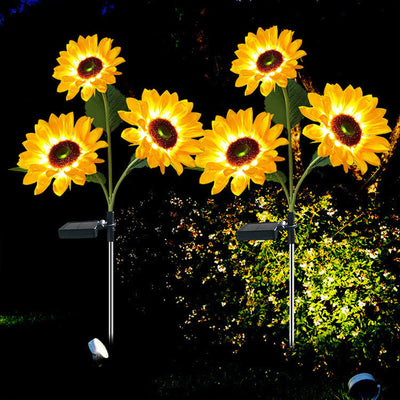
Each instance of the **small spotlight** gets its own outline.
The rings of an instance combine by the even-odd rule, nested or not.
[[[239,241],[254,240],[274,240],[278,239],[279,233],[282,230],[286,229],[287,225],[286,220],[281,222],[274,222],[254,223],[250,223],[243,226],[237,231],[236,236]]]
[[[92,354],[92,356],[94,361],[100,361],[104,359],[107,359],[109,356],[108,352],[105,346],[99,339],[95,338],[88,342],[89,351],[90,350]]]
[[[349,393],[351,397],[355,399],[364,400],[376,400],[379,396],[381,389],[380,385],[377,384],[374,378],[371,374],[367,373],[361,373],[352,377],[348,382]]]

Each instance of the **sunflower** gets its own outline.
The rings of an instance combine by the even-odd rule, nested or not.
[[[69,100],[75,97],[82,87],[81,96],[85,102],[93,95],[96,89],[104,94],[107,90],[107,84],[115,84],[115,75],[119,75],[122,73],[117,71],[116,66],[126,61],[122,57],[118,57],[121,49],[117,47],[111,49],[113,39],[103,38],[98,45],[98,39],[97,35],[84,37],[80,36],[77,42],[70,40],[66,51],[61,51],[60,56],[57,60],[60,65],[55,67],[53,77],[61,81],[57,89],[58,92],[68,91],[66,99]]]
[[[342,165],[346,173],[350,166],[355,163],[363,175],[367,170],[367,163],[376,166],[380,166],[380,159],[375,153],[387,152],[390,148],[389,142],[380,135],[391,131],[384,116],[386,109],[376,108],[378,99],[369,95],[364,96],[361,87],[354,89],[350,84],[344,91],[339,84],[327,84],[324,90],[324,95],[319,95],[315,93],[309,93],[308,97],[312,107],[299,107],[302,114],[311,120],[320,123],[307,125],[303,131],[304,136],[321,143],[318,147],[318,155],[322,157],[330,157],[331,165],[336,166]]]
[[[52,113],[48,122],[40,119],[35,126],[35,133],[26,134],[27,139],[23,144],[27,151],[20,153],[18,167],[28,170],[22,182],[26,185],[37,183],[34,193],[36,195],[44,192],[54,178],[53,187],[54,193],[61,196],[72,182],[82,186],[86,180],[86,175],[96,174],[96,163],[104,162],[96,155],[96,150],[107,146],[106,141],[98,141],[102,133],[102,128],[91,129],[92,118],[84,117],[79,118],[74,126],[74,116],[72,112],[66,115],[62,114],[58,117]]]
[[[283,129],[283,125],[277,124],[271,127],[272,114],[263,112],[258,115],[253,123],[253,110],[250,108],[246,110],[240,110],[236,113],[230,109],[225,119],[218,115],[212,123],[212,130],[206,130],[204,138],[200,140],[204,148],[204,152],[196,156],[196,165],[205,169],[200,178],[200,184],[206,184],[214,181],[212,194],[220,193],[232,176],[231,189],[235,195],[240,195],[244,190],[251,180],[256,183],[262,185],[265,180],[265,174],[277,172],[276,162],[284,160],[275,149],[279,146],[288,144],[288,140],[279,136]]]
[[[192,112],[193,103],[183,100],[179,100],[177,92],[170,94],[167,90],[161,95],[155,90],[144,89],[141,100],[127,98],[127,104],[130,111],[119,111],[120,118],[134,126],[124,130],[121,134],[122,138],[137,146],[135,157],[139,159],[146,159],[150,168],[160,167],[161,173],[165,173],[165,167],[172,165],[179,175],[183,172],[183,165],[190,167],[195,167],[195,161],[191,156],[201,152],[201,146],[198,140],[193,138],[203,136],[202,124],[198,121],[201,114]]]
[[[276,83],[281,87],[287,87],[287,79],[294,79],[296,76],[296,70],[302,68],[296,60],[306,55],[305,51],[299,49],[303,41],[299,39],[292,41],[294,32],[289,30],[283,30],[278,37],[278,30],[277,25],[265,30],[259,27],[256,34],[250,32],[246,38],[244,43],[238,45],[238,49],[235,53],[238,58],[232,62],[232,66],[231,71],[239,75],[234,86],[239,87],[246,86],[245,95],[253,93],[261,81],[260,90],[263,96],[267,96],[274,88]]]

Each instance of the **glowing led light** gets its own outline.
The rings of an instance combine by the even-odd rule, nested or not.
[[[109,358],[109,355],[107,350],[103,343],[99,340],[99,339],[95,338],[88,343],[89,350],[91,351],[92,355],[94,361],[96,361]]]

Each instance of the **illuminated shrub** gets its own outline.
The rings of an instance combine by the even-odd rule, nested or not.
[[[182,312],[181,327],[183,338],[194,343],[203,342],[230,347],[234,353],[241,353],[253,347],[268,349],[276,354],[287,355],[288,319],[288,259],[286,235],[277,241],[253,242],[238,242],[234,234],[244,223],[283,220],[285,209],[282,193],[274,188],[268,188],[226,201],[221,197],[199,201],[189,198],[181,198],[173,193],[162,202],[150,199],[141,203],[140,211],[126,210],[121,225],[132,226],[131,232],[118,238],[120,250],[118,257],[120,274],[127,286],[136,269],[144,263],[164,264],[163,284]],[[330,374],[344,363],[351,369],[371,361],[382,367],[390,367],[400,361],[400,306],[398,302],[399,287],[398,268],[400,241],[400,217],[392,212],[385,216],[378,203],[371,200],[362,201],[358,199],[341,210],[338,200],[344,201],[344,193],[337,197],[329,193],[318,196],[304,190],[298,201],[297,209],[296,278],[296,352],[301,362],[312,363],[313,370],[322,370]],[[153,237],[147,249],[137,245],[142,228]],[[146,208],[154,224],[143,223]]]

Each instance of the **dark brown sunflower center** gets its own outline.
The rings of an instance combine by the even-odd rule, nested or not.
[[[95,76],[102,70],[103,66],[103,64],[101,60],[95,57],[90,57],[83,60],[81,61],[79,65],[77,70],[80,77],[84,79],[88,79]]]
[[[333,118],[331,125],[332,130],[335,135],[336,139],[340,141],[343,144],[350,147],[358,144],[360,140],[362,135],[362,131],[357,121],[350,115],[340,114]]]
[[[74,163],[77,159],[81,153],[79,145],[72,141],[66,140],[56,144],[52,147],[48,156],[49,161],[51,165],[55,168],[62,168],[70,165]]]
[[[171,122],[165,119],[156,119],[151,121],[149,125],[149,132],[154,142],[159,146],[165,149],[173,148],[177,142],[178,136],[177,132],[175,128],[171,123]]]
[[[268,73],[277,69],[281,65],[283,61],[283,57],[281,53],[275,50],[268,50],[259,56],[257,60],[257,67],[259,71],[264,73]]]
[[[226,154],[228,162],[233,166],[240,166],[248,164],[256,158],[260,151],[258,142],[253,139],[245,137],[246,138],[241,138],[230,144]]]

